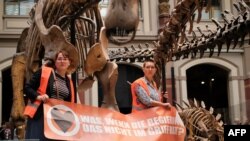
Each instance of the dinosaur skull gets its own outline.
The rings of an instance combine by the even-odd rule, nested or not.
[[[138,7],[138,0],[110,0],[108,9],[107,14],[104,18],[104,23],[107,30],[107,35],[110,41],[117,44],[124,44],[134,39],[134,38],[137,28],[139,22]],[[132,34],[133,34],[131,38],[129,39],[125,39],[121,37],[127,37],[129,33],[130,33],[133,32]]]

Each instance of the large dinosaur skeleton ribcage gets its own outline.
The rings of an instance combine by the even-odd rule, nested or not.
[[[58,25],[63,30],[64,34],[68,41],[73,43],[77,49],[80,57],[79,62],[79,67],[83,67],[86,59],[88,48],[92,46],[96,42],[98,41],[98,36],[100,29],[102,25],[101,17],[98,8],[98,1],[96,0],[91,3],[83,1],[77,1],[73,2],[70,0],[54,0],[56,1],[43,0],[44,2],[43,11],[42,15],[44,24],[47,29],[53,25]],[[34,18],[35,12],[34,10],[30,12],[31,16],[30,28],[28,32],[26,43],[26,54],[31,56],[27,56],[27,78],[29,79],[30,75],[37,69],[41,60],[43,56],[44,50],[39,35],[39,31]],[[70,39],[74,37],[76,39]],[[74,28],[74,31],[71,30]]]

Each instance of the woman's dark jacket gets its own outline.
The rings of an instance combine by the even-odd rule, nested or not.
[[[39,94],[38,92],[37,94],[37,89],[39,88],[40,84],[41,75],[42,69],[40,69],[36,72],[35,72],[30,80],[30,81],[25,84],[25,90],[24,90],[26,95],[32,102],[36,100],[36,99]],[[55,81],[55,80],[52,73],[51,72],[49,79],[46,91],[46,93],[50,98],[53,91],[53,84]],[[37,110],[37,111],[34,116],[34,119],[37,119],[43,116],[43,104],[41,104]],[[66,101],[70,102],[71,100],[71,93],[70,80],[67,76],[66,78],[66,84],[69,90],[70,94],[67,98],[63,99]],[[74,102],[76,102],[76,96],[74,96],[75,98]],[[75,93],[75,90],[74,91]]]

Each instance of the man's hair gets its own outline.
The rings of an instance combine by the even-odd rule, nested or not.
[[[143,66],[144,68],[147,62],[151,62],[155,64],[155,61],[151,59],[148,59],[144,61]]]

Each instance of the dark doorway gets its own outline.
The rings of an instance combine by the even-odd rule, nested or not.
[[[127,82],[131,82],[131,83],[138,78],[143,76],[143,72],[140,68],[127,64],[118,64],[118,71],[119,73],[117,82],[116,87],[116,98],[117,102],[120,112],[124,114],[128,114],[131,113],[132,107],[132,97],[130,88],[130,84]],[[102,93],[101,86],[102,85],[98,84],[98,101],[99,107],[100,107],[103,97]]]
[[[204,101],[205,104],[207,109],[208,109],[213,106],[215,113],[214,111],[215,114],[219,113],[222,114],[222,120],[227,123],[229,122],[228,101],[228,78],[229,72],[226,70],[214,65],[206,64],[200,64],[202,65],[197,65],[190,68],[186,71],[187,77],[187,81],[188,99],[194,99],[194,98],[199,102]]]
[[[11,68],[8,68],[3,71],[2,72],[2,115],[1,113],[2,117],[2,122],[7,122],[9,121],[12,105],[13,94],[12,85],[11,72]]]

